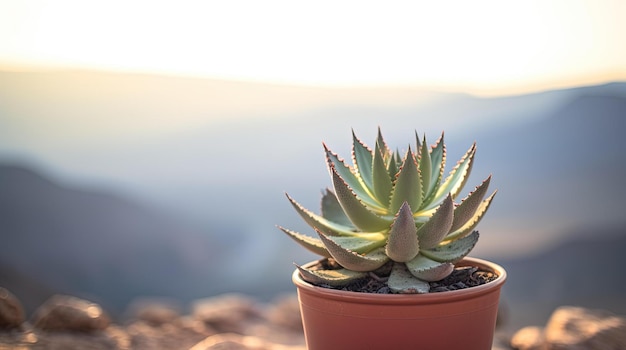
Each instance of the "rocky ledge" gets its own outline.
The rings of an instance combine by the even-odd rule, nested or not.
[[[107,312],[97,304],[71,296],[55,295],[45,302],[27,319],[19,300],[6,289],[0,287],[0,349],[87,349],[91,350],[108,349],[191,349],[195,350],[216,349],[252,349],[305,350],[304,339],[296,296],[279,297],[271,303],[263,304],[240,294],[227,294],[194,302],[188,315],[182,314],[180,308],[173,303],[147,299],[133,303],[129,308],[128,321],[123,324],[113,323]]]
[[[66,295],[55,295],[42,304],[28,319],[17,297],[4,288],[0,287],[0,349],[86,349],[90,350],[109,349],[181,349],[200,350],[217,349],[224,350],[263,349],[286,350],[306,350],[296,295],[282,296],[268,304],[260,303],[249,297],[237,294],[227,294],[194,302],[189,313],[184,315],[175,304],[163,301],[146,299],[129,306],[128,321],[123,324],[116,324],[100,306],[89,301]],[[574,307],[561,307],[555,311],[545,328],[527,327],[520,330],[510,338],[498,333],[492,350],[516,349],[521,350],[566,349],[626,349],[626,318],[617,316],[608,312]]]

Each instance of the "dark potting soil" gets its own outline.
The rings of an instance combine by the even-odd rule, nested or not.
[[[497,279],[498,275],[490,271],[481,270],[477,267],[456,267],[449,276],[442,280],[434,282],[429,282],[430,286],[430,293],[450,291],[469,288],[485,284]],[[324,287],[356,292],[387,294],[393,294],[386,283],[390,272],[392,264],[388,264],[374,272],[370,272],[366,278],[358,280],[340,288],[323,285]],[[323,268],[333,268],[332,263],[327,263]]]

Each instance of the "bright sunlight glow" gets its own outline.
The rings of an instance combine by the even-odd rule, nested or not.
[[[0,0],[0,69],[77,68],[198,76],[214,78],[316,85],[410,85],[487,94],[496,94],[626,79],[626,46],[623,41],[626,30],[626,2],[618,0],[544,1],[387,1],[383,2],[343,1],[157,1]]]

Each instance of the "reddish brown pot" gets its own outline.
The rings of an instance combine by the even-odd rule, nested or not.
[[[485,260],[465,258],[456,266],[476,266],[495,273],[499,276],[495,281],[479,286],[460,290],[427,294],[400,295],[396,294],[373,294],[342,291],[315,286],[304,281],[300,277],[297,269],[293,272],[292,279],[297,288],[308,350],[349,349],[446,349],[491,350],[499,300],[500,290],[506,279],[506,271],[500,266]]]

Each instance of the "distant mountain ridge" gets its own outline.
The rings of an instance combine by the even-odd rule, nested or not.
[[[0,245],[0,263],[7,279],[10,275],[17,286],[7,285],[8,281],[0,280],[0,285],[17,288],[16,292],[30,292],[31,281],[23,285],[26,279],[36,280],[44,290],[68,293],[102,299],[103,303],[118,311],[134,296],[175,294],[182,298],[200,297],[207,293],[215,292],[217,288],[211,287],[207,278],[211,273],[211,265],[220,254],[220,248],[206,234],[191,230],[189,226],[159,211],[122,196],[89,190],[64,187],[29,169],[13,165],[0,165]],[[26,299],[28,308],[37,302]],[[22,282],[16,281],[21,274]]]
[[[166,296],[188,302],[194,299],[234,290],[266,298],[293,290],[288,277],[292,267],[287,264],[266,273],[265,278],[242,288],[228,283],[222,254],[234,251],[236,247],[220,245],[218,237],[206,234],[203,240],[195,236],[198,232],[181,231],[172,218],[139,205],[122,197],[62,187],[36,173],[16,166],[0,165],[0,240],[0,285],[20,296],[29,313],[52,293],[66,293],[98,301],[118,317],[132,299],[147,296]],[[556,306],[569,303],[626,313],[626,281],[621,276],[626,257],[621,253],[626,246],[626,225],[597,228],[591,235],[584,228],[574,233],[565,241],[529,256],[510,259],[502,258],[495,261],[507,269],[509,279],[503,291],[504,308],[508,310],[506,322],[515,329],[528,324],[543,322]],[[183,256],[190,251],[179,247],[185,241],[196,246],[195,256]],[[129,218],[119,221],[120,211]],[[274,263],[281,264],[282,258]]]
[[[626,142],[622,135],[626,128],[626,82],[498,98],[480,98],[459,94],[429,94],[416,90],[371,90],[356,96],[342,90],[304,89],[286,93],[285,88],[257,85],[238,96],[239,83],[223,90],[209,81],[139,77],[134,86],[118,75],[75,76],[66,81],[62,74],[17,76],[0,80],[0,178],[0,242],[0,277],[40,283],[47,292],[54,290],[94,298],[110,310],[121,310],[132,297],[148,294],[176,296],[184,300],[232,290],[270,297],[277,292],[292,290],[289,278],[293,262],[303,263],[314,257],[304,252],[275,228],[276,224],[310,233],[284,197],[285,190],[308,208],[317,208],[320,190],[330,185],[321,147],[322,140],[349,161],[351,128],[370,145],[379,125],[391,146],[405,149],[417,130],[432,142],[445,130],[449,170],[474,140],[478,143],[476,161],[467,191],[492,172],[492,187],[500,189],[493,205],[480,227],[482,239],[472,255],[511,261],[516,255],[520,260],[511,263],[516,280],[528,280],[526,253],[558,247],[584,228],[590,228],[586,237],[597,240],[626,232],[622,209],[626,191]],[[576,257],[550,253],[542,263],[574,268],[563,262]],[[178,117],[192,121],[192,127],[166,127]],[[615,270],[602,259],[590,259],[598,269]],[[272,109],[282,98],[292,99],[288,109]],[[181,88],[190,89],[186,96],[169,95]],[[614,250],[595,247],[591,255]],[[618,246],[625,242],[618,240],[606,244]]]

